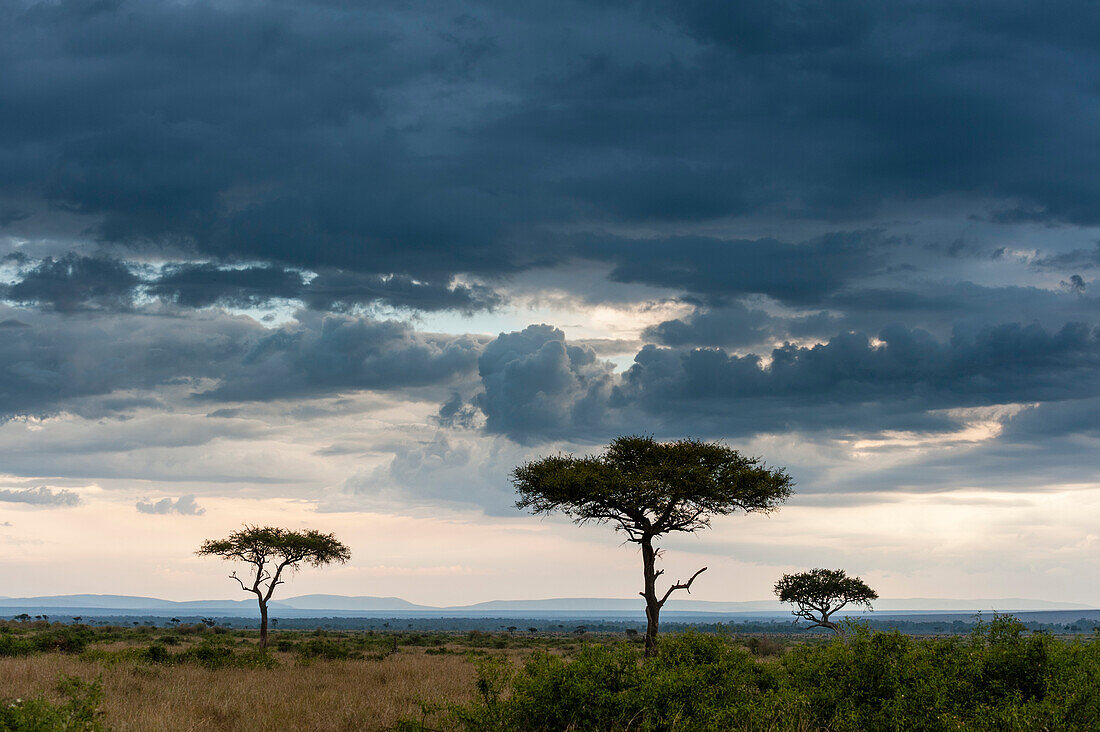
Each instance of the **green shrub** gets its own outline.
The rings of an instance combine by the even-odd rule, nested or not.
[[[858,732],[909,730],[1096,730],[1100,714],[1100,637],[1064,643],[1042,634],[1028,634],[1015,618],[997,616],[979,624],[970,638],[917,639],[895,632],[875,633],[858,626],[850,628],[847,637],[793,645],[776,661],[760,662],[736,641],[693,633],[663,637],[656,657],[647,660],[629,643],[614,647],[586,645],[572,659],[537,651],[515,673],[505,661],[485,658],[478,662],[477,701],[435,712],[435,722],[405,720],[401,729],[537,730],[772,730]]]
[[[28,655],[35,650],[33,644],[26,638],[20,635],[10,634],[0,635],[0,657],[13,657],[17,656]]]
[[[160,664],[168,664],[172,663],[174,659],[173,654],[163,645],[156,643],[149,646],[145,651],[145,659],[151,663]]]
[[[336,660],[346,660],[353,657],[361,657],[362,654],[352,652],[347,645],[336,640],[330,640],[323,638],[311,638],[300,643],[293,649],[300,658],[311,659]]]
[[[211,670],[233,667],[254,668],[273,668],[278,666],[278,661],[263,650],[251,646],[239,652],[225,641],[210,638],[172,657],[175,663],[194,663]]]
[[[103,698],[102,688],[98,680],[94,682],[84,682],[74,677],[62,677],[58,685],[58,691],[68,699],[61,703],[54,703],[41,696],[30,700],[12,699],[0,701],[0,732],[97,732],[104,729],[99,708]]]
[[[0,634],[0,656],[18,656],[46,652],[58,652],[70,654],[81,653],[94,637],[94,632],[85,626],[61,626],[57,627],[43,626],[43,631],[27,633],[8,633]]]

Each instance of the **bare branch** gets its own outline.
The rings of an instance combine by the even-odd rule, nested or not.
[[[249,592],[253,592],[254,590],[247,587],[241,579],[237,575],[234,571],[229,577],[235,580],[240,584],[242,591]]]
[[[692,575],[686,583],[677,583],[669,587],[660,601],[659,606],[663,607],[663,606],[669,597],[673,592],[681,589],[686,590],[690,595],[690,588],[695,579],[703,572],[707,570],[707,567],[703,567]]]

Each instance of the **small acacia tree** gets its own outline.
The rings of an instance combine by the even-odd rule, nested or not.
[[[262,527],[246,525],[243,529],[234,532],[224,539],[205,541],[196,553],[201,556],[215,556],[228,560],[242,561],[250,565],[248,583],[234,572],[229,576],[239,583],[243,591],[252,593],[257,597],[260,613],[260,646],[266,648],[268,631],[268,605],[276,586],[284,583],[284,573],[296,571],[302,563],[317,567],[335,562],[344,563],[350,559],[350,550],[332,535],[309,529],[299,531],[267,526]]]
[[[811,622],[810,628],[819,627],[828,628],[838,635],[843,634],[839,625],[831,620],[831,616],[848,605],[863,606],[872,611],[871,601],[878,599],[878,594],[858,577],[849,577],[844,570],[833,570],[816,568],[806,572],[784,575],[774,586],[775,593],[782,602],[795,604],[795,609],[791,612],[797,617]]]
[[[652,656],[656,650],[660,610],[675,590],[688,590],[705,566],[684,582],[676,582],[659,594],[656,581],[664,571],[654,568],[660,553],[654,541],[673,532],[691,533],[709,526],[711,516],[737,512],[768,513],[778,508],[790,496],[793,480],[781,469],[769,469],[759,458],[747,457],[722,444],[689,439],[662,443],[645,436],[624,436],[614,440],[603,454],[578,458],[564,455],[545,457],[514,468],[511,479],[520,497],[515,506],[540,514],[561,512],[580,524],[589,522],[610,523],[626,534],[628,541],[639,544],[642,554],[644,589],[639,594],[645,599],[647,623],[645,642],[646,656]]]

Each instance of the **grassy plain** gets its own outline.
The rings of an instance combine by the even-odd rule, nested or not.
[[[278,631],[267,653],[258,651],[255,632],[197,625],[172,628],[68,626],[38,622],[0,624],[0,730],[397,730],[402,732],[555,730],[688,731],[775,729],[790,732],[880,730],[1100,730],[1100,632],[1067,639],[1028,629],[1008,616],[979,622],[968,636],[916,637],[852,626],[848,638],[711,635],[689,632],[664,636],[658,657],[642,661],[637,633]]]
[[[239,730],[316,730],[321,731],[390,729],[401,717],[417,717],[420,701],[470,702],[474,693],[475,667],[461,655],[426,655],[421,649],[400,652],[378,660],[362,659],[319,661],[302,666],[289,654],[274,653],[280,664],[274,668],[208,668],[187,664],[168,666],[143,662],[107,663],[54,653],[0,659],[2,697],[31,698],[45,690],[53,698],[60,696],[52,691],[60,676],[74,676],[89,682],[100,678],[104,694],[103,722],[111,730],[185,730],[197,732]]]
[[[196,626],[173,628],[80,627],[41,623],[0,623],[0,700],[29,699],[41,694],[54,703],[64,698],[56,688],[59,679],[72,676],[88,683],[98,680],[103,690],[102,723],[110,730],[266,731],[301,730],[391,730],[399,720],[421,718],[422,705],[468,704],[475,698],[476,661],[490,656],[517,666],[536,648],[569,655],[584,643],[622,641],[623,635],[521,634],[453,633],[277,632],[265,659],[257,655],[255,632]],[[18,645],[49,637],[52,641],[27,649]],[[11,641],[5,654],[4,637]]]

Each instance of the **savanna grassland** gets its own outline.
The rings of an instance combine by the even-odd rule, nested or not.
[[[259,650],[255,632],[196,625],[173,627],[94,627],[33,622],[0,624],[0,730],[404,730],[795,730],[1087,730],[1100,726],[1100,633],[1069,639],[1027,630],[1012,617],[997,616],[963,636],[922,638],[852,626],[844,639],[743,636],[689,632],[663,636],[657,657],[643,660],[640,638],[617,634],[517,632],[408,632],[278,631],[266,651]]]

